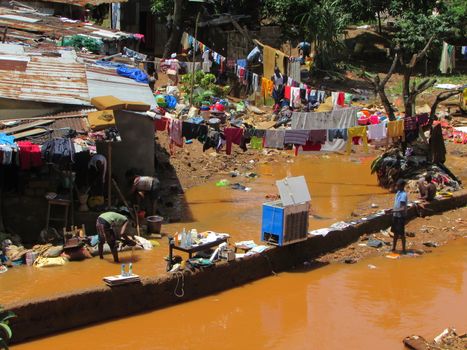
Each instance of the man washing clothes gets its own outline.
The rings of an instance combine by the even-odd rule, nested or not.
[[[136,200],[139,206],[141,200],[149,199],[150,203],[150,211],[151,215],[156,215],[156,203],[158,199],[159,193],[160,181],[155,177],[147,176],[143,176],[137,175],[135,169],[130,169],[125,174],[128,181],[131,186],[130,195],[136,195]]]

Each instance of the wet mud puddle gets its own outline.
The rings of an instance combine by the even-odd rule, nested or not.
[[[386,350],[403,349],[402,340],[407,335],[418,334],[431,338],[448,326],[456,327],[461,332],[467,331],[467,238],[461,238],[420,258],[392,260],[382,257],[367,259],[353,265],[335,264],[309,270],[303,269],[260,280],[245,286],[176,306],[70,332],[13,347],[13,350],[46,349],[192,349],[320,349],[326,350],[343,349],[373,349]],[[369,264],[377,267],[372,269],[367,268]]]
[[[352,158],[336,155],[307,155],[294,158],[291,163],[272,163],[260,165],[258,169],[259,177],[254,179],[248,179],[242,176],[232,178],[225,176],[231,183],[239,182],[253,189],[249,192],[218,187],[212,182],[188,190],[185,194],[184,220],[179,223],[163,226],[163,232],[171,234],[184,228],[196,228],[200,231],[207,230],[231,233],[231,242],[252,239],[259,243],[261,227],[261,204],[267,201],[266,194],[277,194],[275,180],[290,176],[305,176],[312,199],[314,218],[310,220],[310,229],[325,227],[337,221],[347,219],[359,203],[374,195],[387,195],[387,191],[378,187],[376,183],[376,178],[369,173],[369,165],[372,158]],[[47,268],[41,269],[24,266],[10,269],[7,273],[0,275],[0,284],[2,291],[0,304],[6,305],[91,287],[103,286],[102,277],[119,273],[119,266],[114,264],[109,254],[102,260],[95,258],[80,262],[71,262],[62,267]],[[142,276],[153,276],[165,272],[166,265],[163,259],[168,254],[167,239],[162,239],[159,246],[150,251],[140,251],[120,253],[122,262],[133,262],[133,271]]]

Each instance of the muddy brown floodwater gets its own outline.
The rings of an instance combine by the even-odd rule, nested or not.
[[[402,339],[409,334],[422,334],[428,338],[436,335],[447,326],[456,326],[460,332],[467,329],[467,238],[461,238],[423,257],[392,260],[382,257],[363,260],[353,265],[334,264],[312,270],[301,270],[284,273],[255,282],[248,285],[194,301],[152,312],[62,334],[13,347],[13,350],[64,349],[203,349],[319,349],[325,350],[356,349],[371,349],[386,350],[403,349]],[[375,265],[376,269],[369,269],[368,264]]]
[[[312,205],[314,212],[320,218],[310,220],[310,228],[326,227],[336,221],[348,218],[357,204],[371,196],[387,195],[387,191],[378,187],[376,183],[376,178],[369,173],[369,167],[372,157],[363,158],[334,155],[307,155],[295,158],[289,163],[273,162],[259,165],[258,171],[260,176],[254,179],[248,179],[244,177],[226,178],[233,183],[240,182],[253,189],[249,192],[217,187],[214,181],[192,188],[185,193],[186,199],[185,218],[184,222],[163,226],[163,232],[170,234],[180,231],[183,227],[231,233],[231,242],[252,239],[259,243],[261,225],[261,204],[266,201],[265,194],[277,194],[275,180],[290,176],[305,175],[312,198]],[[1,295],[0,304],[4,305],[81,289],[103,285],[102,277],[119,273],[119,266],[113,263],[111,256],[107,255],[104,260],[95,258],[80,262],[71,262],[62,267],[47,268],[41,269],[24,266],[10,269],[7,273],[0,275]],[[133,271],[142,276],[154,276],[165,271],[164,257],[168,251],[167,239],[161,239],[160,246],[150,251],[136,251],[132,254],[128,252],[120,254],[122,262],[134,261]]]

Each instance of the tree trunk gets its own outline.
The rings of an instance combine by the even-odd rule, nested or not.
[[[183,22],[183,0],[175,0],[174,2],[173,23],[173,27],[164,49],[163,57],[168,58],[171,53],[178,51],[183,30],[182,26]]]
[[[412,116],[413,112],[413,103],[410,92],[410,81],[412,70],[412,68],[406,67],[405,68],[403,76],[403,96],[405,112],[405,116],[408,117]]]
[[[382,87],[377,89],[378,94],[384,107],[390,121],[396,120],[394,110],[385,92],[385,89],[383,85]]]
[[[381,17],[380,11],[377,11],[378,25],[379,34],[382,34],[382,30]]]

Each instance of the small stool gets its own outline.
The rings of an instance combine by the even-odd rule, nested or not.
[[[51,199],[49,200],[48,201],[47,216],[46,225],[46,229],[50,228],[49,227],[50,221],[64,221],[64,223],[63,227],[67,227],[68,220],[69,208],[71,204],[71,201],[67,199]],[[51,210],[52,206],[64,206],[65,208],[65,214],[63,220],[62,218],[50,217],[51,213]]]

